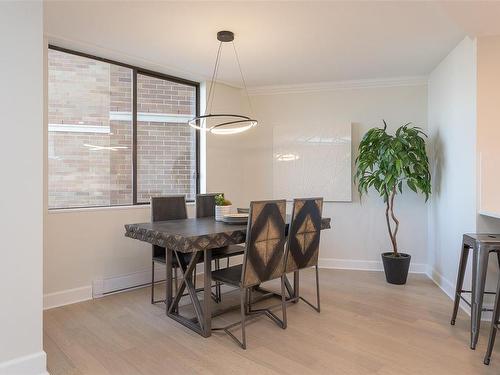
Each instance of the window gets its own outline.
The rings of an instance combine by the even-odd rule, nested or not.
[[[189,119],[194,117],[196,112],[196,91],[194,87],[173,83],[167,80],[141,74],[137,75],[137,109],[138,113],[137,132],[137,198],[138,202],[149,202],[150,196],[170,194],[186,194],[188,199],[194,200],[196,192],[196,137],[194,129],[186,124]]]
[[[198,113],[199,85],[194,82],[186,81],[115,62],[50,46],[48,57],[48,208],[91,207],[139,204],[148,203],[151,196],[174,194],[186,194],[187,200],[194,200],[198,187],[198,134],[185,122]]]

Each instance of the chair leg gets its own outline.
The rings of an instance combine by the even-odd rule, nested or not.
[[[455,295],[454,306],[451,321],[451,325],[455,325],[455,322],[461,298],[461,294],[463,289],[463,282],[465,274],[466,269],[469,250],[468,246],[463,243],[459,266],[457,278]]]
[[[177,294],[178,291],[178,271],[177,267],[174,267],[174,276],[175,290]]]
[[[248,296],[247,300],[246,313],[249,314],[250,312],[252,300],[252,287],[251,287],[249,288],[248,289]]]
[[[287,303],[285,291],[285,279],[286,275],[285,274],[281,276],[281,287],[282,307],[282,317],[283,321],[282,328],[285,329],[287,328],[287,322],[286,305]]]
[[[471,300],[472,304],[471,309],[471,340],[470,349],[475,350],[478,341],[481,322],[482,309],[485,289],[487,268],[488,264],[489,254],[488,248],[479,244],[473,253],[472,286]]]
[[[318,265],[315,266],[316,286],[316,290],[317,304],[316,306],[303,297],[299,295],[294,298],[298,301],[300,299],[312,308],[319,313],[320,313],[320,303],[319,284],[319,269]]]
[[[246,334],[245,327],[246,323],[247,307],[247,300],[249,295],[248,293],[249,289],[242,287],[240,289],[240,310],[241,320],[237,322],[228,325],[224,327],[213,327],[211,331],[223,331],[243,349],[246,349]],[[241,340],[236,337],[231,331],[229,330],[241,324]]]
[[[246,307],[248,288],[244,288],[240,290],[241,318],[242,339],[242,345],[241,345],[243,349],[246,349],[246,334],[245,329],[246,321],[245,323],[246,313]]]
[[[220,303],[222,299],[221,292],[221,283],[217,282],[216,285],[216,302],[219,303]],[[215,261],[215,269],[218,270],[220,269],[220,261],[221,260],[217,259]]]
[[[151,304],[154,304],[154,295],[155,279],[154,274],[155,268],[155,264],[153,260],[152,263],[152,273],[151,290]]]
[[[317,298],[317,311],[319,314],[320,310],[320,298],[319,281],[319,268],[317,264],[316,266],[316,280]]]
[[[488,345],[486,353],[484,360],[484,364],[489,365],[491,357],[492,352],[494,345],[499,323],[500,313],[500,277],[497,286],[497,291],[495,299],[493,314],[491,324],[489,339]],[[500,256],[498,252],[497,254],[499,257],[499,263],[500,261]]]

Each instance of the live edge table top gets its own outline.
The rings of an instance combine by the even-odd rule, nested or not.
[[[207,218],[194,218],[178,220],[162,221],[151,223],[125,224],[125,236],[131,238],[150,243],[162,247],[186,253],[198,251],[202,251],[225,246],[244,243],[246,235],[247,225],[234,225],[216,221],[211,217]],[[330,218],[322,218],[321,229],[329,229],[331,220]],[[287,223],[291,220],[287,215]]]

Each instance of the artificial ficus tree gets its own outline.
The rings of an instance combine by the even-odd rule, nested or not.
[[[394,256],[398,256],[397,235],[399,227],[399,221],[394,213],[394,201],[397,194],[402,193],[404,183],[415,192],[424,194],[427,201],[431,192],[431,176],[429,170],[429,163],[425,145],[425,139],[426,135],[420,128],[412,126],[408,123],[398,128],[394,135],[387,134],[387,124],[383,120],[384,128],[371,128],[363,137],[359,146],[359,155],[356,159],[356,172],[355,177],[360,195],[366,194],[369,188],[373,187],[383,199],[386,205],[385,213],[387,226],[393,249]]]

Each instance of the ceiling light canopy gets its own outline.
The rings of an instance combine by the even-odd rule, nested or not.
[[[245,91],[251,113],[253,112],[248,92],[242,71],[237,51],[234,42],[234,33],[230,31],[220,31],[216,34],[219,41],[219,45],[207,99],[205,114],[195,117],[188,121],[188,124],[195,129],[213,133],[214,134],[224,135],[241,133],[250,129],[258,124],[258,121],[248,116],[240,114],[212,114],[212,108],[215,93],[219,66],[220,62],[223,43],[232,43],[236,61],[239,69],[243,86]]]

